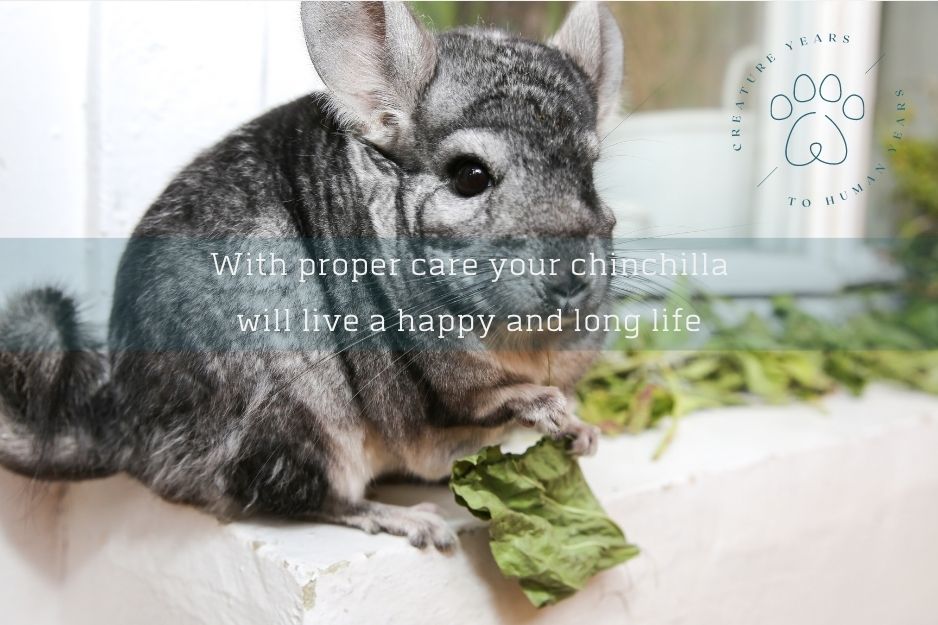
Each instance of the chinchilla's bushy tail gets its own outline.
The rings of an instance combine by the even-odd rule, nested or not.
[[[74,301],[55,288],[31,290],[11,300],[0,313],[0,465],[32,478],[64,480],[100,477],[114,472],[102,438],[107,420],[108,370],[106,357],[79,320]]]

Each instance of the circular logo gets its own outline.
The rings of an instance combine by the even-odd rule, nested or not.
[[[776,194],[780,205],[808,207],[819,204],[830,206],[845,203],[865,192],[886,173],[886,164],[876,161],[872,114],[868,108],[876,87],[874,70],[885,57],[863,47],[848,33],[818,33],[781,42],[776,51],[766,53],[747,73],[739,88],[730,122],[731,148],[759,168],[755,173],[756,188],[763,192]],[[907,106],[903,89],[894,89],[895,126],[885,150],[893,153],[901,143]],[[868,63],[860,60],[868,55]]]

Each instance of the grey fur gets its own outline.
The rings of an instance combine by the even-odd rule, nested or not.
[[[400,508],[365,501],[367,486],[382,475],[403,474],[434,481],[447,476],[453,459],[499,439],[519,422],[552,435],[569,435],[578,454],[594,450],[597,432],[575,419],[569,399],[575,383],[594,357],[597,339],[560,336],[552,344],[516,349],[476,338],[466,350],[401,349],[380,336],[369,338],[368,349],[348,350],[341,336],[318,334],[298,348],[272,349],[248,341],[236,349],[218,349],[213,338],[223,320],[261,300],[270,304],[297,296],[296,284],[223,282],[179,269],[205,262],[206,249],[221,238],[271,238],[303,257],[310,237],[319,241],[318,253],[340,255],[330,242],[345,238],[399,241],[434,236],[474,239],[525,235],[536,249],[546,238],[561,237],[602,252],[608,244],[614,220],[593,189],[592,166],[598,156],[597,117],[612,110],[619,84],[621,41],[604,7],[577,7],[551,47],[476,27],[432,35],[401,4],[305,3],[302,14],[311,57],[331,92],[298,99],[247,124],[198,157],[171,182],[138,224],[119,270],[105,365],[99,349],[80,332],[74,305],[55,291],[32,294],[7,309],[2,318],[0,461],[17,471],[46,478],[86,477],[124,470],[170,501],[190,503],[227,519],[252,514],[333,521],[407,536],[415,544],[451,548],[455,537],[428,507]],[[475,305],[503,305],[523,312],[553,296],[547,280],[518,279],[497,292],[476,293]],[[448,163],[469,154],[487,165],[496,184],[476,197],[462,198],[452,190]],[[356,307],[425,309],[428,295],[405,286],[365,288]],[[303,300],[326,311],[341,308],[352,294],[324,278],[304,285]],[[583,308],[605,306],[609,284],[597,276],[580,298]],[[436,306],[456,307],[473,285],[454,280]],[[60,395],[52,407],[36,398],[46,392]],[[167,337],[181,339],[184,347],[165,348]],[[152,242],[174,241],[170,254]]]

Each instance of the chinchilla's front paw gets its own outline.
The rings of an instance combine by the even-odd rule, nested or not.
[[[567,426],[570,418],[567,405],[567,398],[557,387],[542,387],[525,400],[517,412],[517,420],[522,426],[534,428],[544,434],[551,436],[560,436]]]
[[[570,444],[569,449],[570,453],[576,456],[589,456],[594,455],[597,449],[600,432],[599,428],[592,425],[588,424],[574,416],[569,418],[568,422],[559,436],[570,439]]]
[[[568,398],[557,387],[541,387],[524,399],[518,411],[517,421],[527,427],[532,427],[544,434],[556,439],[570,439],[569,453],[578,456],[594,454],[597,447],[600,431],[597,427],[585,423],[572,414],[572,407]]]

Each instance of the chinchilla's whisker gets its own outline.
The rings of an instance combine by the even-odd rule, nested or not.
[[[273,397],[292,385],[295,381],[315,368],[328,361],[339,356],[355,344],[337,352],[317,361],[312,365],[301,371],[278,389],[272,392],[268,400],[271,401]],[[262,463],[261,468],[253,480],[258,480],[262,472],[276,453],[272,451],[266,461]],[[440,306],[414,314],[426,314],[446,305],[446,301]],[[370,338],[382,334],[377,332],[366,338]],[[453,297],[462,297],[464,294],[459,294]],[[356,341],[356,345],[362,341]]]
[[[342,349],[337,352],[317,361],[309,367],[303,370],[278,389],[272,392],[270,399],[275,395],[289,387],[300,377],[308,373],[315,368],[327,361],[337,357],[355,345],[366,339],[362,339],[362,341],[357,341],[352,345]],[[436,307],[431,309],[425,310],[419,313],[412,314],[425,314],[432,312],[445,305],[450,302],[447,301]],[[262,464],[262,468],[265,467],[274,454],[272,451],[271,456],[266,462]],[[464,296],[464,294],[456,294],[454,300]],[[366,338],[382,334],[377,332]]]
[[[653,163],[656,160],[647,157],[624,153],[620,153],[618,154],[604,154],[604,158],[616,159],[621,158],[629,158],[637,160],[641,160],[645,162]]]
[[[340,356],[356,346],[367,340],[381,335],[381,332],[374,332],[362,338],[355,340],[350,344],[318,360],[312,365],[302,370],[278,389],[272,391],[270,400],[301,377],[317,367]],[[418,312],[412,312],[409,314],[428,314],[446,306],[454,301],[458,301],[461,298],[471,295],[474,291],[470,291],[452,296],[452,300],[446,300],[431,309]]]
[[[670,143],[670,142],[658,139],[644,138],[630,138],[621,140],[609,145],[602,145],[600,150],[606,150],[611,148],[625,143],[642,142],[666,143]]]
[[[748,228],[752,226],[753,222],[745,222],[738,224],[716,227],[703,228],[670,232],[642,237],[622,239],[620,236],[614,240],[618,243],[628,243],[634,241],[638,241],[658,239],[669,239],[679,237],[683,237],[689,234],[696,234],[717,232],[743,228]],[[661,227],[661,226],[653,226],[648,228]]]
[[[610,136],[624,123],[634,114],[640,110],[650,99],[656,95],[670,82],[673,77],[673,75],[667,78],[654,89],[647,94],[638,105],[631,109],[615,127],[605,135],[601,139],[600,143],[602,143]]]
[[[637,289],[641,289],[645,294],[652,298],[661,300],[671,298],[682,304],[690,310],[697,312],[696,304],[693,301],[683,294],[682,289],[679,289],[674,286],[667,286],[654,281],[648,277],[642,276],[634,276],[630,286]],[[641,283],[642,286],[638,286],[636,282]]]
[[[354,394],[348,400],[347,404],[351,404],[362,392],[379,378],[399,361],[414,351],[417,347],[411,347],[400,355],[393,359],[389,363],[370,379],[362,384]]]

